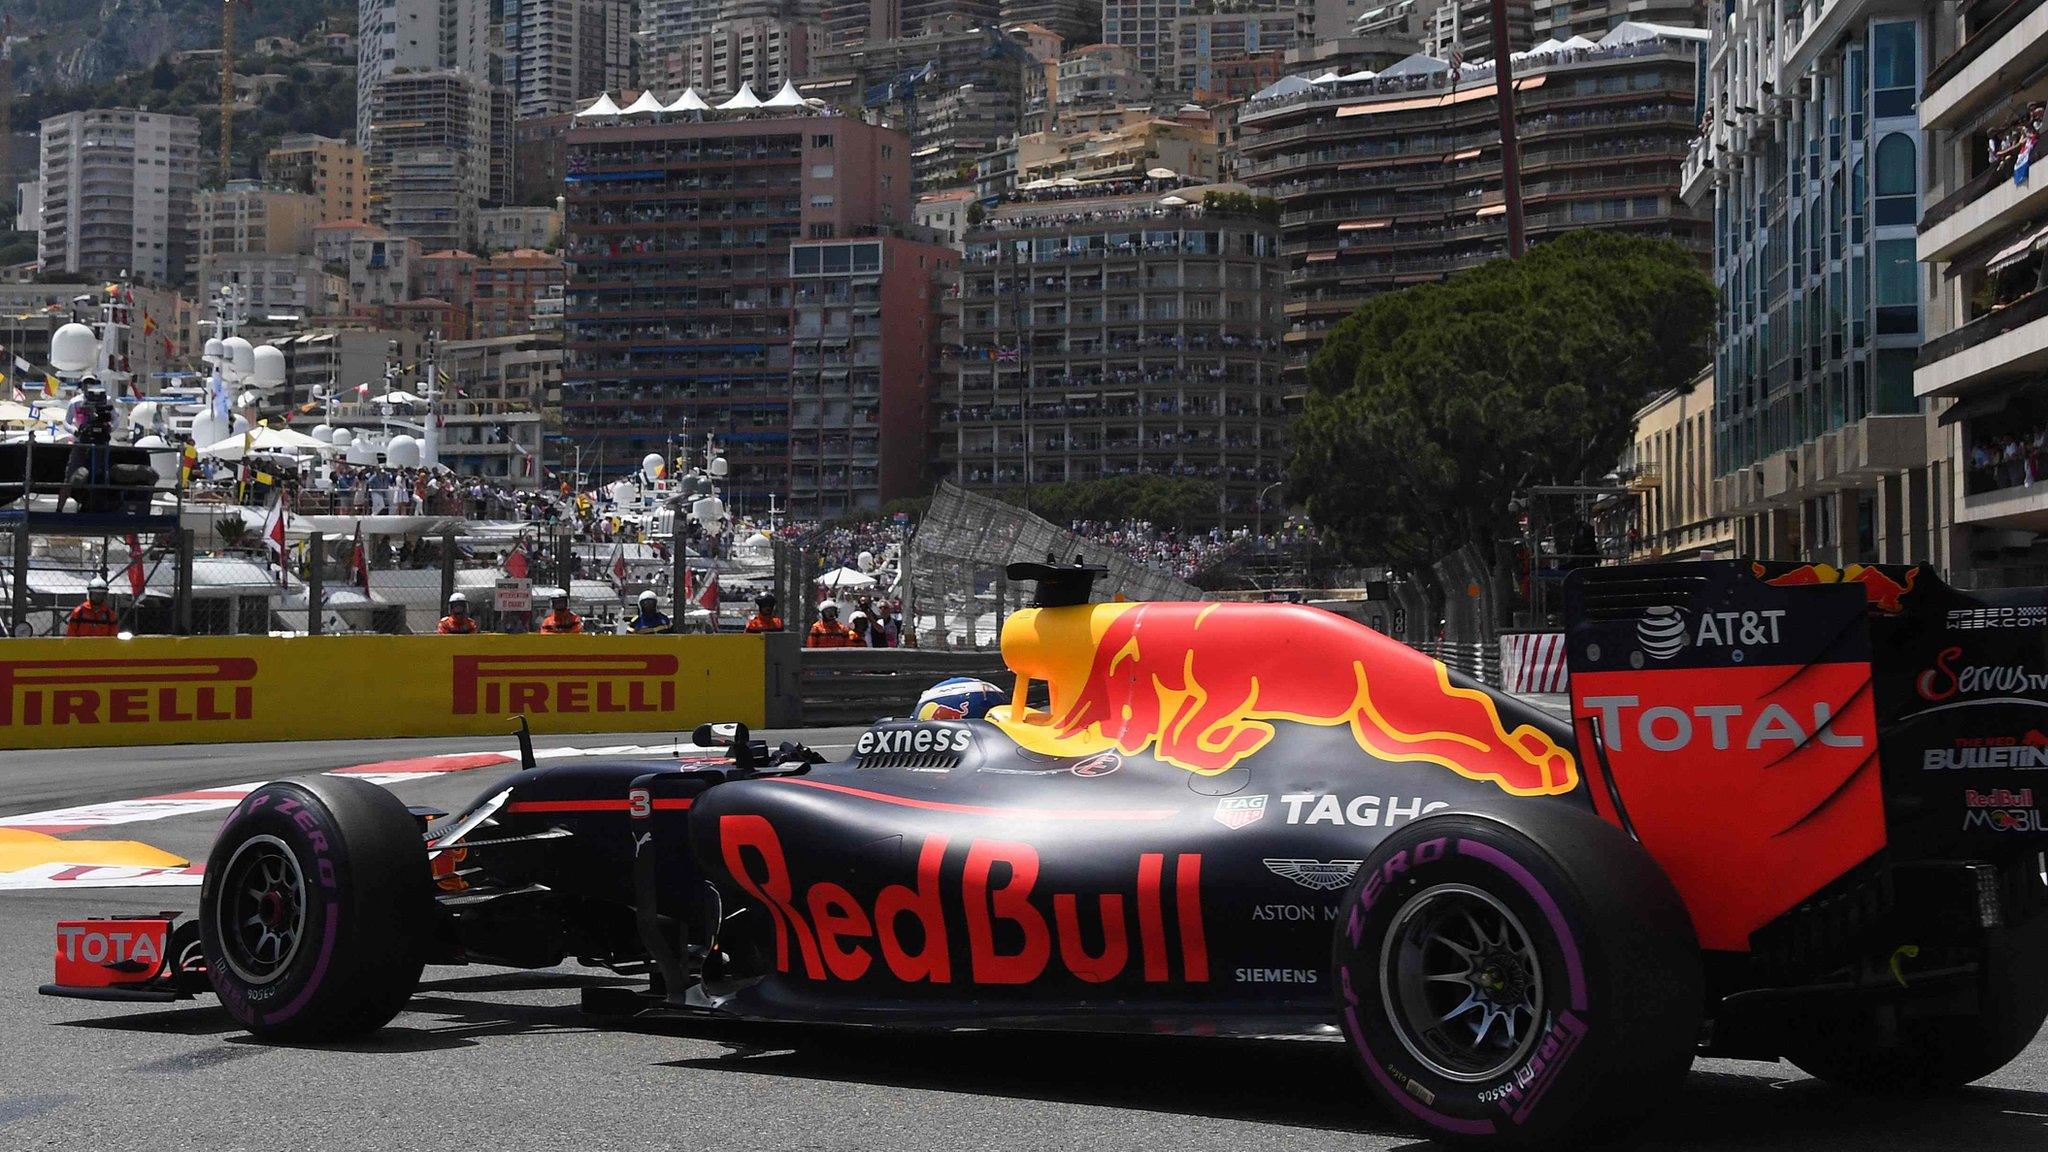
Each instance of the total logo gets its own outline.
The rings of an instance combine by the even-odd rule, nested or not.
[[[1665,753],[1692,747],[1704,731],[1707,743],[1716,751],[1738,746],[1753,751],[1778,742],[1796,750],[1810,743],[1839,748],[1861,748],[1869,746],[1871,735],[1835,731],[1833,708],[1827,701],[1812,701],[1808,720],[1800,718],[1785,706],[1774,702],[1754,711],[1742,705],[1694,705],[1688,709],[1664,704],[1643,709],[1640,695],[1586,696],[1584,705],[1601,713],[1601,736],[1610,751],[1623,751],[1629,731],[1648,749]]]
[[[1648,610],[1637,626],[1637,640],[1645,654],[1656,660],[1670,660],[1690,644],[1702,648],[1771,645],[1782,640],[1782,622],[1787,613],[1783,610],[1708,612],[1698,614],[1696,627],[1688,625],[1685,612],[1673,606],[1659,605]]]

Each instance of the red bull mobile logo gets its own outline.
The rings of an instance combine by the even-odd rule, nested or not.
[[[141,725],[193,721],[249,720],[253,715],[253,687],[258,661],[248,658],[104,659],[0,661],[0,726]]]
[[[1277,721],[1348,729],[1361,749],[1382,761],[1431,763],[1520,796],[1571,792],[1579,782],[1574,756],[1533,726],[1506,727],[1494,700],[1483,691],[1455,686],[1441,662],[1340,617],[1303,606],[1155,603],[1030,610],[1013,617],[1004,634],[1005,658],[1020,675],[1048,682],[1052,713],[996,720],[1021,746],[1064,757],[1113,750],[1128,756],[1151,751],[1159,760],[1208,776],[1228,771],[1271,742]]]
[[[453,712],[457,715],[567,714],[674,712],[676,705],[676,678],[680,665],[677,656],[657,654],[587,655],[545,655],[457,656],[453,658]]]

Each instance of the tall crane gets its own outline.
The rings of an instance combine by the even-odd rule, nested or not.
[[[236,97],[234,66],[235,17],[235,0],[223,0],[219,110],[220,128],[219,157],[220,182],[224,188],[232,177],[233,163],[232,138],[232,115]]]

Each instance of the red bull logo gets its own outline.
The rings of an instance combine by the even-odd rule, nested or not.
[[[1903,598],[1911,592],[1917,580],[1918,567],[1906,568],[1904,584],[1877,567],[1853,563],[1840,570],[1826,563],[1798,565],[1776,576],[1769,575],[1769,567],[1760,563],[1752,563],[1752,571],[1756,577],[1773,586],[1784,587],[1845,583],[1861,584],[1870,604],[1887,615],[1896,615],[1904,611]]]
[[[141,725],[193,721],[249,720],[253,715],[253,682],[258,662],[250,658],[125,658],[0,661],[0,726]]]
[[[1278,721],[1348,729],[1361,749],[1382,761],[1431,763],[1518,795],[1561,794],[1576,788],[1578,775],[1573,755],[1532,725],[1509,728],[1486,692],[1452,685],[1447,668],[1423,654],[1333,614],[1302,606],[1160,603],[1030,611],[1014,616],[1004,635],[1005,658],[1022,677],[1044,679],[1051,691],[1051,714],[996,718],[1006,731],[1031,750],[1071,755],[1113,750],[1128,756],[1145,752],[1190,771],[1212,776],[1234,767],[1271,742]]]
[[[587,655],[547,655],[457,656],[453,658],[453,711],[455,715],[637,713],[675,711],[678,658],[672,655],[653,654]]]

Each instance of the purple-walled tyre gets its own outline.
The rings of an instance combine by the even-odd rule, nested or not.
[[[1636,1124],[1680,1089],[1698,1038],[1703,1008],[1701,958],[1688,914],[1668,879],[1642,848],[1593,815],[1561,805],[1532,804],[1503,821],[1451,813],[1413,822],[1388,837],[1363,864],[1338,913],[1332,962],[1342,1028],[1370,1088],[1396,1115],[1413,1119],[1440,1139],[1465,1144],[1518,1148],[1556,1146],[1615,1135]]]
[[[392,793],[364,781],[322,776],[264,785],[231,812],[209,856],[202,887],[199,920],[209,979],[221,1002],[238,1023],[259,1037],[318,1042],[346,1039],[376,1030],[395,1017],[417,986],[431,929],[432,899],[428,864],[418,823]]]

